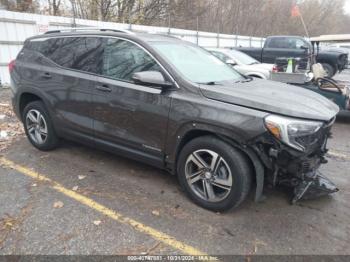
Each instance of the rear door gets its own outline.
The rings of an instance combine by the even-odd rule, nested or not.
[[[131,78],[133,73],[145,71],[159,71],[166,77],[161,67],[149,53],[139,45],[128,40],[116,38],[108,38],[103,57],[103,63],[101,76],[97,80],[93,89],[94,113],[94,122],[95,136],[97,142],[117,151],[124,151],[132,156],[136,157],[140,160],[144,159],[156,165],[161,164],[164,156],[163,152],[167,131],[168,117],[171,100],[168,93],[156,88],[135,84]]]
[[[45,41],[41,51],[48,60],[49,65],[43,68],[41,74],[43,81],[41,82],[42,88],[46,90],[46,94],[50,101],[54,110],[57,129],[74,137],[85,138],[91,141],[93,140],[93,122],[92,118],[93,110],[91,106],[93,86],[98,73],[100,73],[102,64],[103,44],[103,39],[95,37],[61,37],[59,38],[51,38]]]

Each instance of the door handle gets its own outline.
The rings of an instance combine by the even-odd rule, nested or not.
[[[42,74],[42,77],[48,79],[52,78],[51,74],[48,72],[46,72]]]
[[[110,92],[113,90],[111,88],[106,85],[97,85],[96,88],[96,90],[98,90],[102,92]]]

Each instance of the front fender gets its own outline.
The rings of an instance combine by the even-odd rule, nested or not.
[[[201,136],[207,135],[211,135],[219,137],[224,137],[228,139],[241,147],[245,147],[245,145],[249,142],[247,138],[242,136],[241,134],[230,129],[215,125],[211,125],[203,123],[196,121],[192,121],[184,124],[179,128],[173,137],[168,138],[168,141],[166,145],[166,159],[167,165],[171,171],[176,171],[176,161],[177,157],[184,145],[194,138]]]

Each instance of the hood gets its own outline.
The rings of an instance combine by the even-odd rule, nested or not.
[[[350,53],[350,49],[338,47],[325,47],[320,50],[323,52],[329,51],[331,52],[335,52],[339,53],[348,54]]]
[[[254,79],[253,81],[242,83],[233,83],[229,85],[201,85],[200,88],[204,96],[210,99],[247,107],[259,110],[283,115],[293,117],[316,120],[329,121],[339,112],[339,107],[328,99],[312,91],[299,87],[271,81],[259,79]]]
[[[339,55],[343,54],[347,55],[348,53],[348,51],[347,50],[343,50],[339,48],[334,48],[330,49],[320,49],[319,54],[339,54]]]

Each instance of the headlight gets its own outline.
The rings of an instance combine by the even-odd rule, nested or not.
[[[312,135],[318,132],[321,127],[323,126],[323,122],[301,120],[274,115],[270,115],[265,118],[265,125],[268,130],[278,139],[288,145],[300,151],[305,151],[306,144],[302,142],[307,139],[307,144],[312,144],[317,142],[318,136],[313,137]]]

